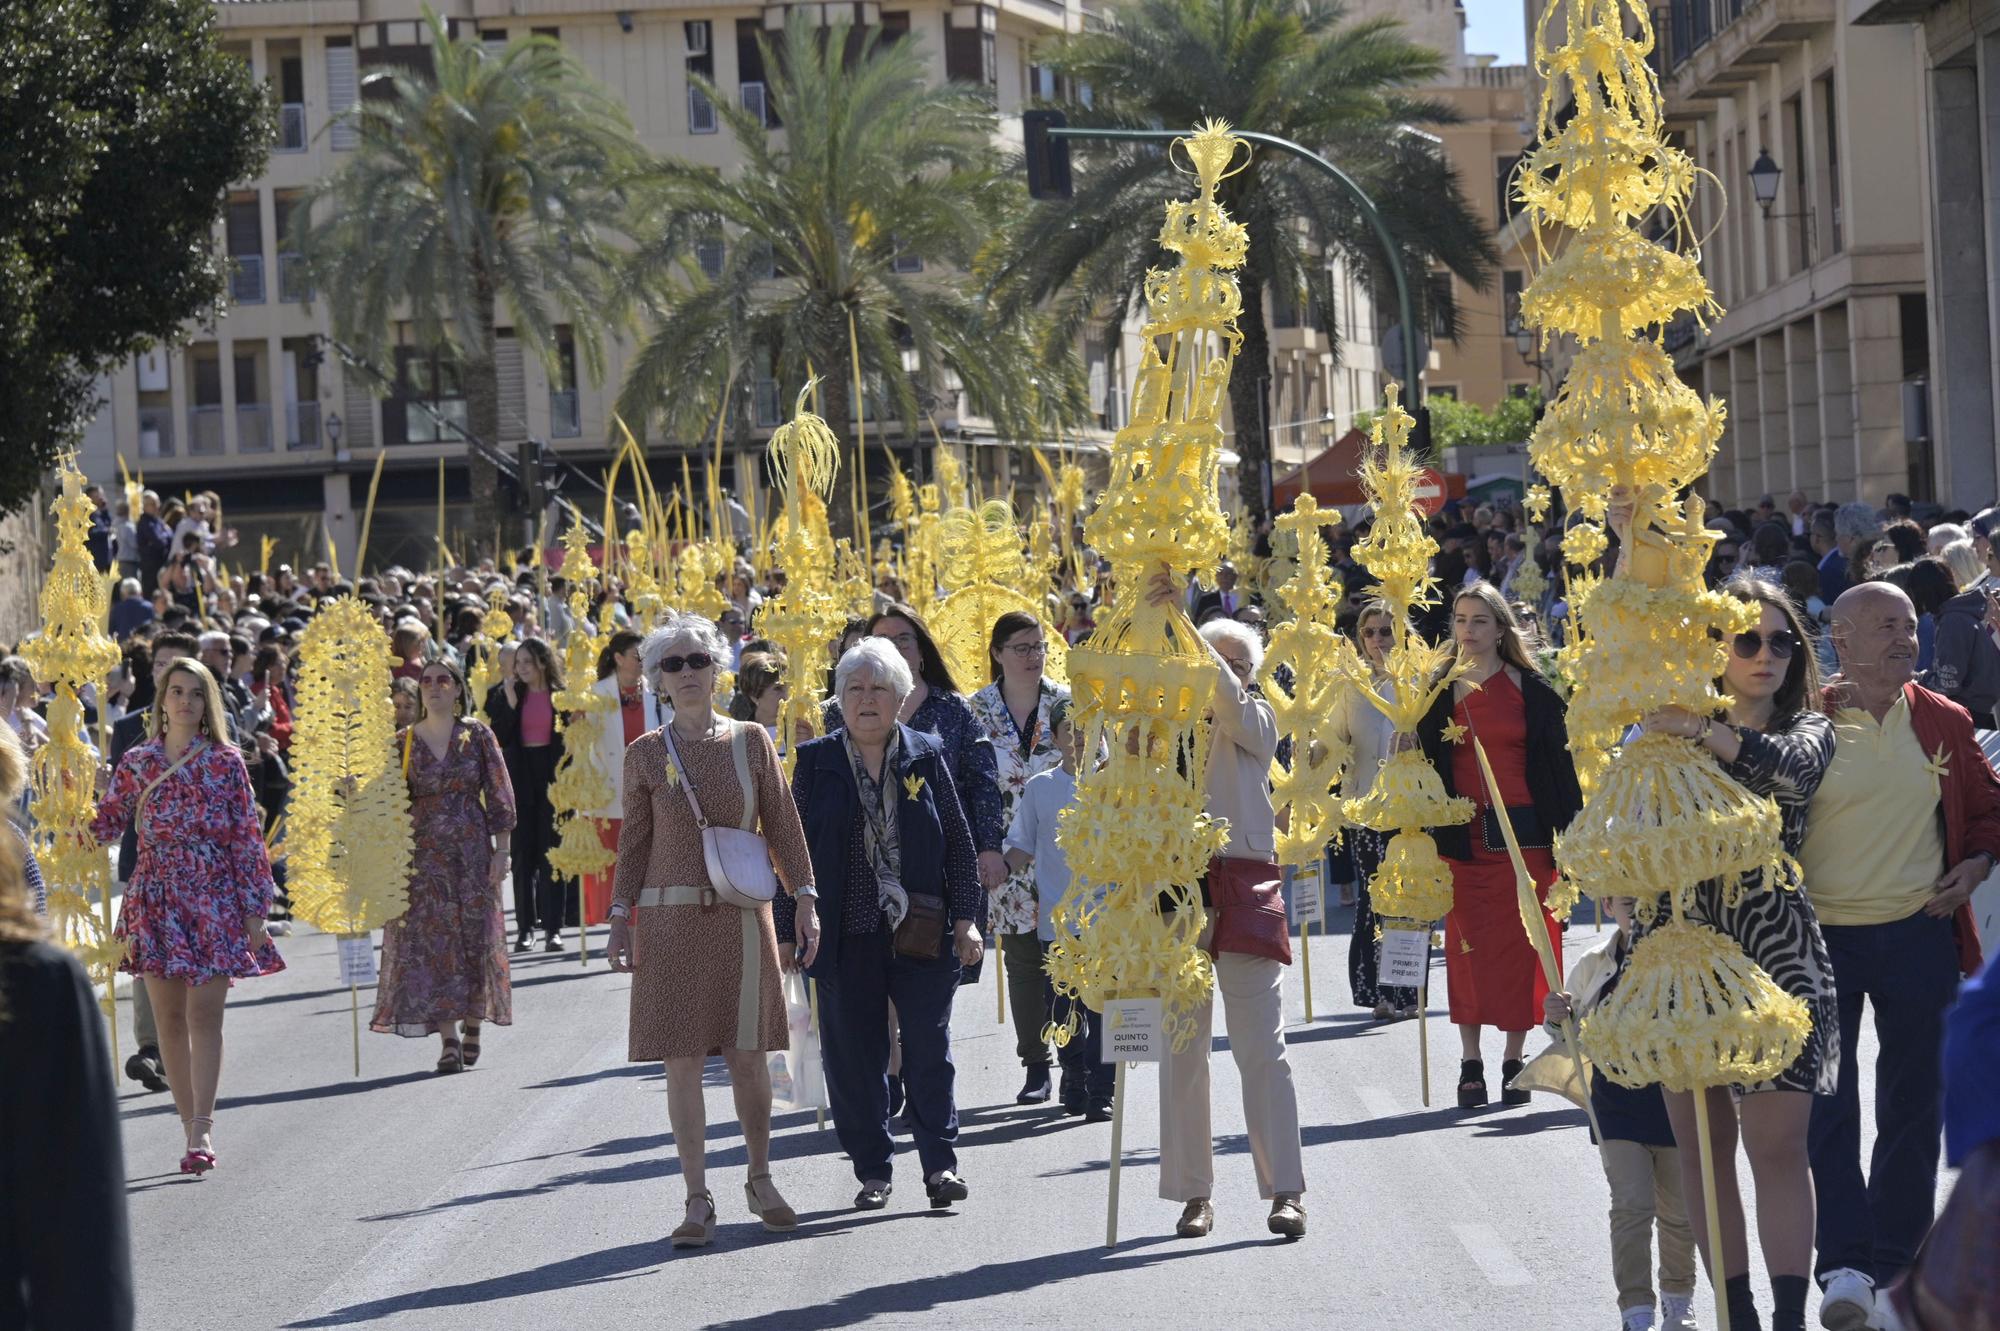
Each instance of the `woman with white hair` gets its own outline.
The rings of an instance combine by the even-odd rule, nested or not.
[[[1304,1236],[1302,1147],[1295,1090],[1283,1036],[1282,964],[1271,957],[1224,950],[1214,956],[1216,989],[1221,994],[1225,1026],[1241,1083],[1246,1128],[1260,1196],[1271,1203],[1266,1228],[1291,1239]],[[1205,811],[1227,821],[1228,840],[1216,859],[1262,862],[1276,881],[1274,811],[1270,799],[1269,772],[1279,742],[1273,709],[1253,684],[1263,656],[1262,641],[1248,626],[1227,619],[1210,621],[1199,629],[1216,661]],[[1169,1047],[1160,1065],[1160,1197],[1184,1204],[1175,1232],[1182,1237],[1204,1237],[1213,1229],[1213,1143],[1209,1117],[1212,998],[1191,1014],[1200,1037],[1178,1052]],[[1157,605],[1169,603],[1177,593],[1171,574],[1163,570],[1148,583],[1148,600]],[[1210,946],[1217,921],[1211,898],[1214,866],[1201,885],[1201,902],[1208,915],[1200,945]]]
[[[810,964],[818,947],[812,871],[800,820],[766,730],[719,715],[713,705],[716,673],[729,648],[711,621],[676,612],[640,646],[643,673],[673,705],[669,723],[642,736],[624,751],[623,810],[610,916],[609,954],[612,970],[632,973],[628,1059],[665,1062],[670,1123],[687,1192],[685,1221],[669,1236],[673,1247],[701,1247],[712,1241],[718,1219],[713,1196],[705,1187],[705,1123],[702,1076],[705,1057],[719,1054],[728,1066],[748,1161],[746,1204],[768,1232],[791,1231],[798,1219],[772,1182],[769,1164],[771,1089],[766,1054],[789,1047],[787,1012],[780,985],[780,965]],[[710,872],[706,830],[753,830],[764,838],[780,884],[776,902],[747,907],[720,893]]]
[[[949,1019],[962,968],[979,962],[984,946],[976,923],[982,900],[975,845],[943,741],[896,720],[915,680],[903,654],[886,638],[870,637],[845,652],[835,670],[835,691],[843,724],[831,734],[798,746],[793,786],[827,923],[818,958],[805,961],[818,984],[827,1081],[837,1136],[862,1187],[854,1202],[860,1210],[882,1209],[892,1190],[889,1008],[899,1016],[906,1112],[932,1207],[946,1207],[970,1194],[956,1167],[957,1120]],[[780,900],[780,927],[788,907]]]

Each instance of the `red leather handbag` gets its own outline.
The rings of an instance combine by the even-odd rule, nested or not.
[[[1209,901],[1216,914],[1209,950],[1213,956],[1226,952],[1272,959],[1288,966],[1292,961],[1289,924],[1281,889],[1281,869],[1273,862],[1215,856],[1211,861],[1207,877]]]

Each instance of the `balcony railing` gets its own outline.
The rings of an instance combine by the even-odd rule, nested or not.
[[[140,458],[154,458],[171,457],[174,453],[174,423],[171,407],[140,407],[138,414],[139,454]]]
[[[561,438],[576,438],[582,435],[577,392],[571,391],[554,391],[550,392],[551,436]]]
[[[318,402],[290,402],[286,407],[286,446],[288,451],[315,450],[320,447],[320,412]]]
[[[307,266],[303,256],[291,253],[280,253],[278,257],[278,292],[280,304],[302,304],[310,302],[314,295]]]
[[[191,455],[215,455],[225,452],[223,409],[222,405],[195,406],[189,410],[189,451]]]
[[[279,134],[275,151],[291,153],[303,152],[307,145],[305,108],[303,104],[287,103],[279,107]]]
[[[265,403],[239,403],[236,408],[238,453],[265,453],[273,450],[271,406]]]
[[[230,290],[232,302],[241,305],[263,304],[265,298],[264,271],[263,259],[259,254],[231,256]]]

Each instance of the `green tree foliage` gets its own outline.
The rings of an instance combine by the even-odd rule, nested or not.
[[[624,108],[552,39],[517,40],[496,54],[475,40],[451,40],[442,21],[426,8],[435,69],[373,73],[363,83],[369,95],[347,114],[360,142],[345,166],[318,184],[297,216],[298,245],[332,311],[336,335],[379,366],[388,360],[399,320],[409,321],[412,345],[439,351],[457,366],[465,392],[469,434],[492,446],[500,432],[495,316],[503,305],[523,346],[555,369],[558,324],[569,323],[587,374],[600,375],[627,203],[624,188],[638,151]],[[471,457],[475,531],[491,531],[498,518],[497,471],[476,450]]]
[[[1053,54],[1053,65],[1091,98],[1066,110],[1073,125],[1114,128],[1191,128],[1207,117],[1292,140],[1330,159],[1369,193],[1401,248],[1416,300],[1425,301],[1423,274],[1439,266],[1482,288],[1496,259],[1486,232],[1432,141],[1408,127],[1455,121],[1454,110],[1410,91],[1444,74],[1443,55],[1407,41],[1393,18],[1349,22],[1341,6],[1319,0],[1125,0],[1109,9],[1110,25],[1071,38]],[[1156,146],[1077,144],[1076,197],[1066,205],[1044,205],[1015,233],[994,272],[1010,301],[1049,303],[1058,339],[1138,306],[1146,267],[1156,264],[1163,201],[1188,195],[1188,178]],[[1378,304],[1393,310],[1394,292],[1373,233],[1339,185],[1283,153],[1262,148],[1218,192],[1233,216],[1248,227],[1251,250],[1240,276],[1245,310],[1263,311],[1267,293],[1316,312],[1322,333],[1334,339],[1337,301],[1325,250],[1344,255],[1369,281]],[[1262,513],[1261,473],[1268,462],[1271,376],[1266,324],[1252,313],[1240,321],[1244,338],[1230,387],[1235,446],[1242,458],[1243,491],[1254,518]],[[1455,326],[1455,314],[1442,297],[1420,316]]]
[[[209,0],[9,0],[0,6],[0,514],[26,503],[62,449],[71,446],[94,410],[93,379],[117,363],[177,335],[185,321],[219,313],[225,273],[213,239],[227,185],[260,172],[273,134],[270,97],[244,63],[218,50]]]
[[[753,378],[776,378],[785,414],[809,367],[821,375],[820,411],[843,438],[852,434],[851,318],[866,390],[880,417],[899,416],[913,435],[949,373],[964,385],[975,412],[991,417],[1003,438],[1028,439],[1054,420],[1080,416],[1082,394],[1067,349],[1043,359],[1031,311],[1002,317],[960,277],[1025,199],[1021,184],[1003,171],[990,95],[957,85],[932,86],[916,40],[881,42],[878,33],[811,26],[797,9],[776,43],[762,43],[769,109],[784,129],[779,135],[713,85],[701,84],[733,137],[737,166],[727,173],[671,158],[652,165],[637,192],[646,226],[632,269],[632,285],[653,329],[629,370],[619,409],[635,429],[658,423],[669,437],[688,439],[713,426],[726,383],[745,396]]]
[[[1433,446],[1438,449],[1461,446],[1526,443],[1532,433],[1541,396],[1537,392],[1526,396],[1507,396],[1491,410],[1455,398],[1429,397],[1424,400],[1431,413]],[[1367,412],[1356,415],[1355,428],[1367,432],[1378,413]]]

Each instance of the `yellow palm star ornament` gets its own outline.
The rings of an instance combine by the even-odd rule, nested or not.
[[[824,673],[819,664],[840,633],[846,613],[831,583],[834,555],[827,533],[825,499],[834,484],[839,458],[838,442],[826,422],[806,409],[814,385],[810,382],[799,392],[793,420],[773,433],[770,448],[781,510],[773,529],[776,564],[787,572],[786,584],[775,599],[765,601],[756,614],[755,631],[779,644],[792,664],[790,693],[781,706],[778,721],[788,774],[796,760],[795,727],[802,721],[816,734],[820,730]]]
[[[589,619],[590,591],[599,573],[589,553],[589,536],[579,515],[574,514],[564,538],[562,574],[566,584],[572,626],[564,642],[564,689],[553,696],[552,705],[563,721],[564,753],[550,787],[550,799],[556,814],[560,843],[547,854],[550,867],[572,879],[602,871],[615,860],[615,853],[605,848],[594,822],[595,811],[610,805],[614,794],[613,778],[602,770],[597,746],[607,712],[616,706],[616,699],[599,695],[592,686],[596,663],[609,634],[592,634]]]
[[[1350,821],[1390,836],[1369,893],[1385,929],[1425,928],[1452,908],[1452,875],[1425,828],[1463,824],[1473,815],[1472,801],[1447,794],[1440,775],[1414,744],[1415,731],[1435,700],[1464,672],[1446,648],[1431,646],[1409,628],[1412,610],[1435,603],[1431,561],[1438,548],[1414,502],[1421,464],[1407,449],[1414,418],[1399,404],[1400,388],[1389,386],[1386,407],[1371,426],[1371,447],[1362,462],[1362,481],[1375,517],[1368,535],[1354,546],[1355,557],[1378,581],[1378,595],[1389,607],[1394,637],[1385,660],[1389,688],[1378,687],[1369,666],[1351,653],[1345,664],[1351,682],[1409,743],[1385,760],[1366,797],[1344,801],[1343,814]]]
[[[483,713],[486,697],[498,681],[498,660],[500,644],[513,634],[513,620],[507,609],[509,598],[506,586],[496,585],[487,593],[487,608],[483,613],[474,637],[475,659],[466,681],[471,707]]]
[[[366,934],[405,913],[411,868],[412,836],[407,786],[395,742],[389,675],[394,659],[387,636],[363,602],[348,596],[317,612],[302,637],[292,758],[295,783],[287,818],[288,887],[294,915],[323,932],[348,935]]]
[[[1567,228],[1574,237],[1560,258],[1544,261],[1522,299],[1523,318],[1543,336],[1569,335],[1582,347],[1555,401],[1536,429],[1529,452],[1537,472],[1563,487],[1585,519],[1564,538],[1565,558],[1587,565],[1604,553],[1602,523],[1618,504],[1632,506],[1618,566],[1608,577],[1591,571],[1571,584],[1581,643],[1567,664],[1576,683],[1568,724],[1580,772],[1590,779],[1586,806],[1554,850],[1563,878],[1578,891],[1634,895],[1649,916],[1665,894],[1673,919],[1640,939],[1614,992],[1582,1027],[1582,1051],[1616,1081],[1682,1090],[1764,1080],[1792,1062],[1811,1026],[1804,1004],[1781,991],[1726,935],[1686,920],[1689,893],[1702,881],[1720,879],[1736,890],[1796,885],[1774,806],[1731,779],[1695,741],[1651,733],[1604,761],[1630,722],[1669,704],[1707,715],[1721,703],[1712,683],[1724,670],[1727,636],[1754,623],[1757,610],[1706,590],[1702,575],[1714,537],[1704,530],[1700,500],[1675,498],[1706,472],[1725,421],[1723,406],[1683,385],[1653,331],[1685,311],[1701,322],[1718,311],[1691,243],[1679,251],[1647,239],[1645,228],[1664,215],[1671,235],[1692,236],[1686,207],[1698,174],[1691,160],[1665,138],[1648,10],[1627,0],[1549,0],[1536,27],[1536,61],[1544,80],[1539,143],[1516,174],[1516,192],[1542,226]],[[1705,1095],[1695,1095],[1710,1233],[1718,1228]],[[1575,114],[1559,122],[1558,110],[1573,100]]]
[[[1217,184],[1247,163],[1248,145],[1212,120],[1172,150],[1185,156],[1200,187],[1196,199],[1168,203],[1159,243],[1182,258],[1178,268],[1150,270],[1144,286],[1150,311],[1130,416],[1112,444],[1109,480],[1086,527],[1090,543],[1111,561],[1121,594],[1088,643],[1068,653],[1076,723],[1107,761],[1080,774],[1076,802],[1060,816],[1059,834],[1077,883],[1059,905],[1048,969],[1056,990],[1099,1008],[1107,999],[1146,995],[1162,999],[1162,1033],[1178,1047],[1200,1037],[1191,1014],[1212,987],[1212,965],[1196,943],[1204,919],[1195,887],[1226,838],[1226,827],[1204,812],[1209,736],[1205,715],[1216,688],[1216,661],[1175,598],[1149,604],[1146,584],[1162,569],[1177,578],[1215,568],[1229,536],[1217,493],[1226,389],[1240,336],[1241,296],[1233,272],[1244,261],[1248,234],[1216,201]]]
[[[1260,676],[1280,733],[1292,740],[1292,767],[1272,766],[1273,803],[1290,813],[1277,837],[1277,860],[1285,865],[1314,863],[1341,828],[1340,802],[1332,791],[1341,781],[1352,755],[1351,742],[1338,726],[1339,696],[1353,678],[1353,646],[1334,628],[1341,594],[1332,581],[1321,524],[1339,515],[1322,513],[1310,493],[1301,495],[1291,511],[1277,519],[1276,528],[1297,550],[1291,575],[1274,593],[1292,616],[1272,629]],[[1287,687],[1280,667],[1288,667],[1291,683]]]
[[[40,594],[41,632],[20,647],[37,680],[56,689],[46,717],[49,739],[34,754],[31,766],[31,795],[36,821],[30,840],[46,883],[52,933],[56,940],[76,953],[94,980],[110,984],[124,947],[112,934],[110,865],[90,829],[97,811],[96,776],[99,758],[86,739],[81,693],[89,685],[103,698],[104,680],[121,659],[117,646],[104,631],[107,609],[106,584],[91,560],[86,540],[92,507],[82,475],[66,457],[59,469],[60,492],[50,508],[56,519],[57,544],[50,572]]]
[[[1000,615],[1014,610],[1029,613],[1042,623],[1048,653],[1044,661],[1044,674],[1055,683],[1066,683],[1064,639],[1048,621],[1046,601],[1032,594],[1032,588],[1047,584],[1046,574],[1031,567],[1010,503],[992,498],[976,508],[958,508],[941,515],[937,547],[944,575],[944,595],[928,621],[953,677],[962,681],[981,680],[989,675],[988,651],[993,625]]]

